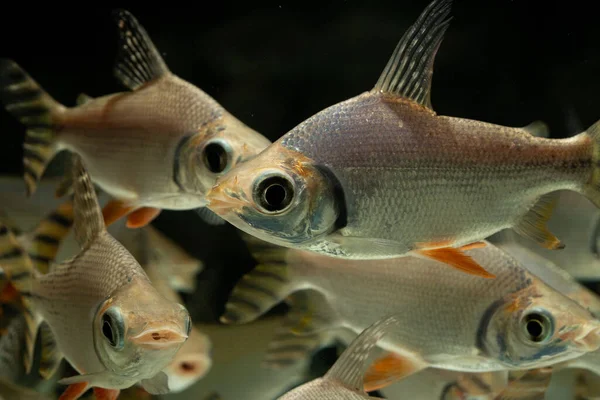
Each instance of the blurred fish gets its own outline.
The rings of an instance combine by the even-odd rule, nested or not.
[[[0,227],[1,265],[6,275],[23,296],[27,326],[25,363],[26,371],[31,369],[33,350],[38,328],[43,321],[48,324],[56,341],[57,350],[81,375],[61,379],[61,383],[70,385],[63,395],[62,399],[76,399],[91,386],[99,394],[114,396],[122,388],[129,387],[138,382],[150,393],[168,393],[168,377],[161,370],[167,366],[189,335],[191,321],[185,307],[165,299],[152,286],[148,278],[134,258],[106,230],[91,181],[79,157],[75,157],[72,178],[74,185],[74,231],[82,251],[70,260],[55,266],[48,274],[42,275],[35,270],[30,259],[12,234],[4,226]]]
[[[430,90],[434,57],[449,24],[450,0],[434,0],[400,41],[374,89],[324,110],[300,124],[247,163],[239,165],[220,178],[208,194],[209,208],[243,231],[278,245],[304,249],[337,257],[356,259],[392,258],[411,254],[438,260],[464,271],[486,277],[492,276],[463,253],[462,247],[479,241],[505,228],[510,228],[550,249],[562,248],[562,243],[545,227],[554,203],[548,193],[561,189],[580,191],[599,206],[600,122],[587,131],[568,139],[547,139],[532,136],[531,130],[539,129],[539,123],[523,128],[508,127],[477,121],[437,115],[431,108]]]
[[[553,262],[576,278],[582,280],[596,280],[600,278],[600,210],[584,196],[570,191],[558,191],[556,207],[551,219],[547,222],[549,229],[557,235],[566,246],[562,251],[552,251],[539,246],[533,241],[518,237],[514,232],[507,230],[501,232],[488,239],[492,242],[503,249],[513,243],[517,243]]]
[[[84,160],[95,183],[116,199],[103,210],[108,224],[129,213],[128,222],[131,227],[143,226],[157,216],[161,209],[181,210],[202,207],[206,204],[205,194],[221,174],[265,148],[270,142],[230,114],[211,97],[196,87],[171,73],[144,29],[128,11],[118,10],[114,14],[120,35],[119,52],[115,68],[116,77],[133,92],[117,93],[94,99],[86,98],[76,107],[68,108],[58,103],[37,84],[21,67],[11,60],[1,60],[0,65],[0,94],[8,110],[27,127],[25,142],[24,162],[27,193],[32,194],[47,165],[56,153],[66,149],[79,154]],[[221,220],[205,209],[201,214],[216,224]]]
[[[525,369],[545,366],[577,357],[600,348],[600,322],[581,306],[554,290],[530,273],[505,252],[488,243],[485,247],[468,250],[467,254],[498,277],[493,280],[484,280],[446,268],[435,261],[412,257],[373,261],[345,260],[297,250],[278,248],[252,238],[247,238],[259,265],[239,282],[233,291],[221,320],[227,323],[241,323],[253,320],[291,293],[310,288],[322,293],[327,300],[303,315],[297,315],[293,330],[297,335],[342,326],[359,333],[375,320],[391,312],[398,313],[402,324],[396,327],[381,341],[380,346],[391,353],[376,363],[368,388],[379,388],[379,380],[396,379],[430,367],[472,372]]]
[[[368,367],[369,357],[381,338],[401,322],[394,317],[387,317],[371,325],[355,339],[323,378],[319,378],[303,385],[280,397],[281,400],[303,399],[308,400],[335,399],[344,400],[376,398],[366,394],[363,385],[363,380]]]

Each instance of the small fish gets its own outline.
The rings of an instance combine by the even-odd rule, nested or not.
[[[98,395],[115,396],[122,389],[140,382],[145,390],[155,394],[168,392],[168,378],[162,370],[168,365],[187,338],[191,328],[191,320],[185,307],[166,299],[155,290],[144,271],[127,250],[107,232],[93,186],[81,159],[77,155],[74,159],[72,180],[74,184],[74,234],[81,247],[81,252],[71,259],[54,266],[49,273],[42,275],[36,271],[30,258],[5,226],[0,226],[0,265],[7,277],[23,297],[27,325],[24,363],[27,372],[31,371],[33,351],[38,328],[44,322],[48,325],[56,342],[56,349],[81,375],[60,379],[60,383],[70,385],[60,398],[71,400],[78,398],[92,386]]]
[[[252,253],[260,263],[237,284],[232,293],[221,321],[225,323],[244,323],[255,319],[291,293],[307,289],[320,292],[325,300],[304,314],[296,316],[292,331],[297,334],[305,334],[343,327],[359,333],[375,320],[393,312],[403,322],[381,341],[379,346],[390,353],[382,358],[371,375],[370,389],[377,389],[386,374],[391,374],[390,379],[397,379],[430,367],[469,372],[515,370],[542,367],[574,358],[600,348],[600,322],[587,310],[542,282],[506,253],[487,242],[485,247],[468,250],[467,254],[498,277],[492,280],[484,280],[472,275],[461,274],[432,260],[410,257],[382,260],[346,260],[293,249],[276,248],[255,238],[247,237]]]
[[[583,280],[600,280],[600,210],[584,196],[570,191],[558,191],[556,203],[552,217],[548,222],[548,228],[558,236],[566,247],[560,251],[549,250],[537,245],[534,241],[524,239],[511,230],[506,230],[498,233],[488,239],[493,243],[502,248],[509,246],[513,243],[517,243],[521,246],[542,256],[560,267],[576,278]]]
[[[331,368],[325,376],[302,385],[279,398],[281,400],[294,400],[299,399],[308,400],[335,399],[344,400],[378,398],[369,396],[363,386],[363,380],[368,367],[369,357],[380,339],[392,330],[392,327],[401,323],[393,315],[376,322],[363,331],[350,345]]]
[[[116,10],[114,15],[120,38],[115,74],[121,83],[133,91],[113,94],[94,99],[81,95],[78,106],[70,108],[61,105],[42,89],[21,67],[11,60],[1,60],[0,65],[0,95],[7,109],[27,127],[24,149],[24,174],[28,196],[33,193],[48,164],[59,151],[66,150],[79,154],[83,158],[95,183],[115,199],[104,208],[107,225],[128,214],[129,227],[143,226],[157,216],[161,209],[180,210],[191,209],[206,206],[205,194],[215,182],[217,177],[239,163],[253,156],[270,144],[267,139],[238,120],[206,93],[171,73],[146,32],[133,15],[124,10]],[[210,216],[212,222],[223,221],[204,208],[200,215]]]
[[[600,206],[600,122],[575,137],[564,139],[549,139],[532,136],[531,131],[539,128],[539,124],[524,128],[502,126],[474,120],[438,115],[431,108],[430,93],[434,57],[449,23],[451,0],[434,0],[400,41],[375,87],[370,91],[327,108],[298,125],[254,158],[236,167],[220,178],[208,194],[209,208],[241,230],[275,244],[351,259],[378,259],[400,257],[410,254],[437,260],[467,272],[489,278],[493,277],[464,253],[464,247],[509,227],[549,249],[560,249],[563,245],[545,226],[554,205],[550,193],[560,189],[579,191]]]

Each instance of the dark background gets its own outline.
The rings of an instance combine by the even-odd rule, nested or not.
[[[338,1],[305,2],[229,1],[213,2],[197,1],[188,7],[170,7],[165,2],[132,6],[124,3],[99,7],[95,1],[76,6],[57,6],[55,2],[39,5],[29,2],[3,4],[0,16],[0,56],[14,59],[55,98],[66,105],[72,105],[80,91],[96,97],[123,89],[112,76],[112,66],[116,52],[116,30],[111,15],[112,7],[123,7],[132,12],[146,29],[174,73],[200,87],[246,124],[274,140],[308,117],[326,107],[371,89],[401,36],[429,2],[424,0]],[[600,52],[598,19],[594,2],[582,1],[502,0],[456,0],[453,9],[453,20],[436,58],[431,101],[437,113],[520,127],[538,119],[548,123],[553,137],[570,136],[584,129],[600,117],[597,95],[600,91]],[[231,287],[242,273],[253,267],[253,262],[232,226],[215,228],[206,226],[191,212],[164,212],[154,224],[203,260],[208,268],[199,277],[198,300],[188,303],[195,320],[216,320]],[[21,175],[23,127],[2,109],[0,113],[0,174]]]

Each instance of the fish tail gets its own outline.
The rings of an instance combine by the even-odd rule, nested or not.
[[[73,204],[70,199],[59,206],[59,207],[44,218],[32,232],[28,233],[28,241],[30,245],[28,252],[31,259],[38,271],[44,274],[49,271],[50,263],[55,260],[61,244],[69,233],[72,225],[74,216],[73,208]]]
[[[25,318],[26,327],[25,332],[25,346],[24,363],[27,374],[31,371],[37,332],[41,319],[34,311],[31,290],[33,281],[37,275],[30,258],[11,231],[4,225],[0,224],[0,270],[6,279],[10,281],[14,287],[18,290],[22,297],[23,314]]]
[[[17,63],[8,59],[0,59],[0,98],[8,111],[27,127],[24,145],[24,175],[27,196],[31,196],[35,191],[37,185],[47,166],[57,152],[56,133],[59,126],[60,116],[65,108],[44,91]]]

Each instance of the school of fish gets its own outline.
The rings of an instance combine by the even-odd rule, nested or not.
[[[436,114],[430,101],[435,56],[450,25],[452,0],[433,0],[406,30],[373,88],[310,116],[273,143],[233,115],[208,94],[171,72],[144,28],[130,12],[119,8],[112,14],[119,41],[114,75],[128,91],[93,98],[82,93],[73,108],[55,101],[14,59],[0,59],[0,98],[6,110],[24,126],[23,163],[24,203],[40,195],[46,169],[58,152],[69,152],[62,179],[53,183],[52,208],[35,206],[36,226],[22,230],[15,209],[20,200],[0,200],[0,399],[186,399],[225,400],[360,399],[371,398],[440,400],[567,399],[600,399],[600,295],[582,282],[600,279],[600,121],[566,140],[549,138],[547,126],[539,120],[521,128]],[[257,264],[234,282],[213,323],[192,320],[193,311],[216,299],[203,283],[210,268],[152,223],[163,210],[175,213],[191,209],[217,234],[228,222]],[[329,348],[337,358],[318,376],[311,376],[313,361]],[[272,318],[271,311],[282,303],[286,314]]]

